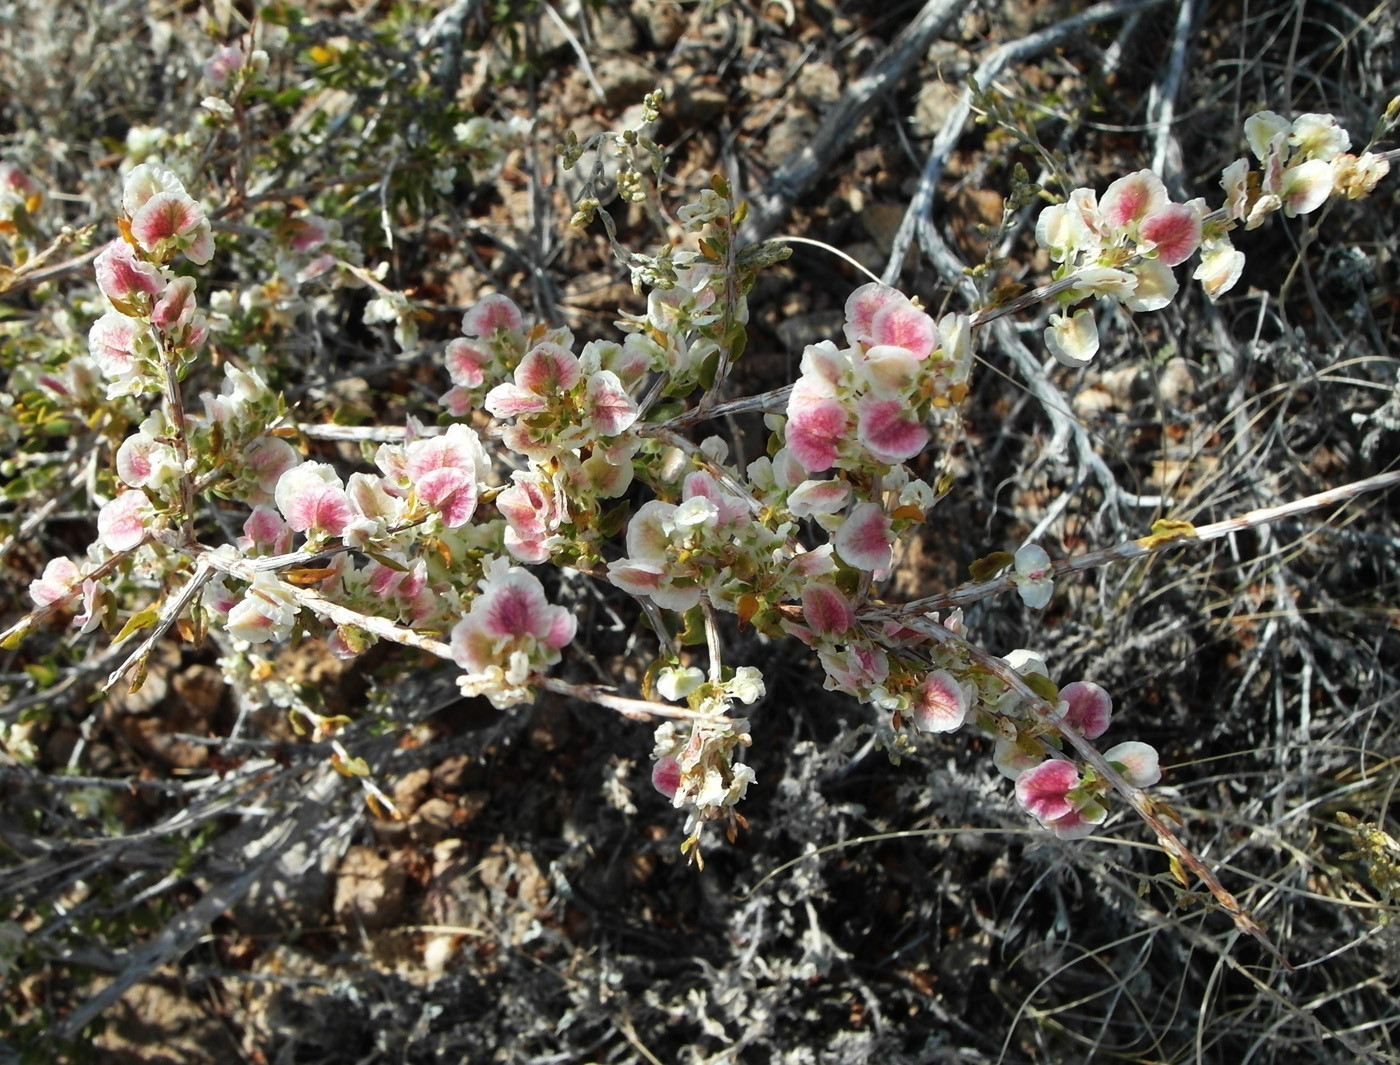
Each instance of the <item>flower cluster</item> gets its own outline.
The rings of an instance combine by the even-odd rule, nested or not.
[[[523,569],[511,567],[505,559],[496,559],[485,568],[478,595],[472,602],[469,612],[454,627],[450,636],[453,658],[465,672],[458,682],[465,695],[484,694],[500,709],[533,699],[533,690],[527,685],[532,675],[560,661],[560,650],[574,639],[577,621],[567,609],[549,604],[539,580]]]
[[[728,817],[731,825],[744,823],[734,808],[755,778],[752,768],[734,759],[741,749],[751,745],[747,719],[726,716],[733,701],[752,706],[767,694],[760,672],[752,667],[740,667],[729,680],[720,683],[706,682],[700,669],[675,667],[661,671],[656,686],[665,699],[686,701],[698,716],[688,721],[663,723],[656,731],[653,758],[652,784],[677,809],[686,810],[684,851],[695,851],[703,824]]]
[[[1090,308],[1069,309],[1091,297],[1114,301],[1130,311],[1151,311],[1167,306],[1179,291],[1172,269],[1200,250],[1200,262],[1193,274],[1212,301],[1231,289],[1242,275],[1244,255],[1233,247],[1229,234],[1238,224],[1253,230],[1276,210],[1290,217],[1313,212],[1334,194],[1353,199],[1368,195],[1390,168],[1386,159],[1371,152],[1349,155],[1350,137],[1331,114],[1303,114],[1291,121],[1269,110],[1253,114],[1244,124],[1245,138],[1261,169],[1253,172],[1246,157],[1227,165],[1220,181],[1226,195],[1224,207],[1212,213],[1202,198],[1183,203],[1171,202],[1161,178],[1147,169],[1115,180],[1100,199],[1091,188],[1074,189],[1066,202],[1046,208],[1037,221],[1036,239],[1058,265],[1054,279],[1074,282],[1058,296],[1064,313],[1052,314],[1044,334],[1047,347],[1062,364],[1081,367],[1093,359],[1099,347],[1097,326]]]
[[[1053,733],[1046,734],[1046,723],[1028,721],[1006,712],[1007,700],[988,699],[995,712],[997,738],[993,759],[1000,773],[1014,781],[1018,804],[1061,838],[1069,839],[1085,837],[1107,818],[1106,797],[1112,786],[1090,768],[1080,769],[1074,762],[1061,755]],[[1088,740],[1096,740],[1108,730],[1112,717],[1112,699],[1100,685],[1082,681],[1069,684],[1059,690],[1051,725],[1056,729],[1072,732]],[[1104,752],[1105,759],[1131,785],[1145,789],[1160,780],[1157,751],[1141,741],[1125,741]],[[1046,664],[1037,654],[1022,650],[1007,656],[1006,662],[1022,676],[1047,676]]]
[[[810,345],[804,351],[799,379],[793,387],[787,410],[786,442],[792,454],[805,469],[816,474],[831,468],[858,469],[902,462],[920,453],[931,439],[925,423],[934,408],[947,408],[963,399],[971,364],[971,334],[965,316],[948,314],[937,325],[927,313],[894,289],[874,283],[858,288],[846,302],[845,348],[828,341]]]
[[[1156,174],[1146,169],[1115,180],[1099,201],[1092,189],[1075,189],[1067,202],[1046,208],[1037,220],[1036,239],[1059,265],[1055,278],[1074,277],[1076,285],[1060,298],[1066,306],[1092,296],[1113,300],[1132,311],[1152,311],[1168,305],[1179,287],[1171,268],[1186,260],[1199,247],[1205,207],[1203,199],[1184,204],[1170,202],[1164,184]],[[1058,360],[1071,367],[1087,364],[1098,350],[1099,340],[1093,313],[1086,308],[1070,315],[1053,314],[1045,334],[1046,344]]]
[[[662,608],[684,612],[699,604],[703,593],[712,604],[736,611],[739,597],[766,583],[759,573],[784,564],[788,556],[783,529],[775,532],[756,520],[746,500],[726,490],[709,472],[697,471],[686,476],[679,504],[653,500],[642,505],[629,523],[626,536],[627,557],[608,564],[608,578],[614,585],[634,595],[647,595]]]

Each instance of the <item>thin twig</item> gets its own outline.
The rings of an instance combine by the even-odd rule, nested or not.
[[[817,182],[834,160],[838,159],[862,119],[873,110],[881,98],[899,82],[949,24],[961,15],[969,0],[928,0],[914,20],[901,32],[864,75],[848,86],[828,113],[820,130],[793,158],[778,168],[764,190],[751,197],[752,211],[740,231],[741,244],[753,243],[768,237],[786,215],[794,202]]]
[[[178,594],[170,600],[147,636],[109,676],[99,690],[104,693],[110,690],[126,672],[149,655],[155,644],[169,629],[215,572],[206,559],[201,559],[196,565],[194,573]]]
[[[1369,492],[1381,491],[1400,485],[1400,471],[1391,471],[1283,504],[1258,509],[1239,516],[1161,537],[1150,536],[1126,541],[1108,548],[1053,562],[1053,572],[1056,577],[1092,570],[1114,562],[1132,560],[1174,547],[1215,540],[1238,532],[1337,504]],[[863,617],[872,620],[883,618],[906,620],[930,611],[964,606],[1008,592],[1014,587],[1010,574],[1006,573],[990,580],[965,584],[947,593],[915,600],[893,607],[880,607],[861,612]]]

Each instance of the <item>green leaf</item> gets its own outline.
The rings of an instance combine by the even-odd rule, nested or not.
[[[362,552],[368,557],[386,568],[395,572],[404,573],[409,572],[409,567],[389,556],[373,550],[365,548]]]
[[[729,350],[731,362],[737,362],[742,356],[746,349],[748,335],[745,326],[741,323],[736,322],[730,331],[728,339]]]
[[[706,643],[704,616],[701,608],[698,604],[684,614],[685,627],[677,638],[679,643],[683,646],[698,646]]]
[[[18,648],[23,639],[28,633],[32,625],[28,623],[18,628],[11,634],[0,644],[0,648],[7,650],[12,650]]]
[[[698,373],[698,378],[702,387],[707,391],[713,388],[720,364],[721,354],[717,349],[704,359]]]
[[[114,639],[113,643],[120,643],[134,633],[155,624],[159,619],[159,611],[153,606],[140,611],[128,619],[119,633]]]
[[[973,580],[979,582],[984,582],[992,579],[1009,566],[1014,563],[1014,555],[1004,551],[996,551],[970,564],[969,570]]]
[[[624,501],[606,510],[598,520],[596,527],[601,535],[609,538],[619,533],[625,526],[630,513],[630,502]]]
[[[1060,693],[1056,684],[1046,676],[1038,673],[1030,673],[1022,676],[1024,683],[1038,696],[1048,702],[1053,706],[1060,702]]]

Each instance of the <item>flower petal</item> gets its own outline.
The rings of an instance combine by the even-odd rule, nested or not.
[[[919,731],[943,733],[955,731],[964,723],[970,708],[970,702],[967,689],[947,670],[938,670],[928,674],[915,703],[911,708],[911,717],[914,725]]]
[[[1064,817],[1074,810],[1066,795],[1081,782],[1075,765],[1069,761],[1051,758],[1034,768],[1025,771],[1016,778],[1015,790],[1018,803],[1034,816],[1044,822],[1050,822]]]
[[[874,503],[863,503],[856,507],[837,531],[833,543],[836,552],[849,566],[866,571],[881,571],[889,568],[892,558],[893,531],[891,520],[881,507]]]
[[[1104,689],[1093,682],[1080,681],[1066,685],[1060,692],[1060,698],[1069,705],[1063,722],[1088,739],[1095,739],[1106,731],[1111,721],[1112,713],[1112,699]]]
[[[837,589],[829,585],[812,582],[802,592],[802,610],[804,618],[812,630],[819,635],[839,635],[848,631],[855,622],[855,613],[846,597]]]

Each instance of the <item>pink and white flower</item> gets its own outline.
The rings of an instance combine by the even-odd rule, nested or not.
[[[892,561],[893,525],[890,518],[878,504],[868,502],[857,505],[837,532],[832,541],[837,555],[852,568],[879,573],[889,569]]]
[[[480,586],[482,592],[473,600],[469,612],[452,630],[450,643],[454,660],[467,672],[461,680],[463,690],[486,695],[497,707],[507,707],[531,697],[528,685],[529,676],[559,661],[561,649],[574,639],[577,621],[567,609],[549,604],[540,581],[526,570],[509,566],[505,559],[495,559],[488,565]]]
[[[1160,178],[1151,170],[1141,170],[1120,178],[1111,183],[1098,205],[1100,214],[1107,226],[1113,229],[1125,230],[1168,206],[1168,198],[1166,188]]]
[[[102,292],[114,305],[135,307],[161,292],[167,282],[155,265],[138,258],[130,245],[121,239],[108,245],[94,261],[97,283]]]
[[[140,368],[140,360],[152,353],[151,341],[145,330],[136,320],[114,311],[109,311],[95,322],[89,332],[89,351],[103,373],[110,380],[115,381],[134,375]]]
[[[556,531],[566,516],[564,500],[557,486],[538,472],[515,471],[512,475],[512,484],[497,495],[494,505],[506,520],[505,545],[512,556],[522,562],[534,564],[548,561],[553,548],[563,541]]]
[[[1014,567],[1010,580],[1025,604],[1032,609],[1041,609],[1048,604],[1053,593],[1052,563],[1044,549],[1034,544],[1026,544],[1018,549],[1014,557]]]
[[[928,443],[931,434],[908,403],[899,399],[883,399],[869,393],[860,397],[857,403],[857,440],[878,462],[899,463],[918,455]]]
[[[273,500],[276,487],[282,475],[300,463],[301,458],[296,449],[284,440],[276,437],[263,436],[256,439],[245,451],[243,457],[257,490],[247,492],[245,499],[255,504],[267,503]]]
[[[467,524],[477,506],[479,470],[490,467],[475,431],[456,423],[443,435],[415,440],[405,450],[404,475],[413,488],[419,501],[437,512],[446,528],[456,528]]]
[[[1096,739],[1106,731],[1112,719],[1112,699],[1102,687],[1092,682],[1078,681],[1067,685],[1060,690],[1060,697],[1066,708],[1061,723],[1089,739]]]
[[[162,259],[179,250],[197,265],[205,265],[214,253],[214,242],[210,224],[202,208],[189,196],[180,180],[170,171],[153,163],[142,163],[128,174],[123,197],[123,205],[130,219],[131,232],[141,249]]]
[[[487,294],[463,315],[462,330],[465,337],[489,339],[499,332],[515,332],[522,328],[523,317],[519,307],[509,297],[498,294]]]
[[[299,609],[293,590],[271,573],[259,571],[240,601],[229,610],[226,626],[229,635],[252,644],[283,641],[289,637],[294,627]]]
[[[122,481],[133,488],[158,488],[177,479],[180,473],[179,458],[174,448],[158,441],[143,430],[129,436],[119,448],[116,457],[117,472]]]
[[[289,469],[278,480],[274,495],[276,504],[292,530],[307,533],[313,539],[340,536],[355,515],[340,478],[329,464],[308,462]]]
[[[1104,752],[1105,759],[1119,768],[1119,771],[1128,782],[1139,788],[1147,788],[1159,782],[1161,778],[1158,752],[1151,745],[1137,741],[1128,741],[1117,745]]]
[[[30,582],[29,591],[32,600],[37,608],[67,604],[78,596],[83,579],[83,573],[73,561],[65,557],[49,559],[41,576]]]
[[[1052,758],[1031,769],[1022,772],[1016,779],[1015,791],[1018,804],[1044,823],[1050,824],[1074,812],[1075,808],[1068,794],[1080,785],[1080,775],[1074,763],[1062,759]]]
[[[243,535],[236,540],[241,551],[251,555],[273,555],[289,552],[291,547],[292,531],[277,512],[267,505],[256,505],[243,525]]]
[[[171,281],[160,295],[151,311],[151,321],[158,328],[167,332],[174,332],[185,327],[191,323],[197,306],[194,296],[196,285],[195,279],[191,277],[180,277]]]
[[[448,344],[445,354],[446,365],[451,379],[455,385],[464,388],[476,388],[485,383],[485,371],[492,365],[493,357],[490,352],[466,339],[458,338]]]
[[[140,545],[145,538],[148,530],[147,524],[153,513],[152,505],[142,491],[132,490],[121,494],[103,506],[98,513],[97,524],[99,539],[106,548],[113,552],[128,551]]]
[[[848,598],[834,586],[814,582],[807,585],[802,591],[802,610],[803,616],[812,633],[819,637],[842,636],[855,624],[856,616]]]
[[[928,673],[910,708],[910,717],[915,729],[924,732],[945,733],[955,731],[964,724],[971,706],[969,687],[957,680],[948,670],[941,669]]]

